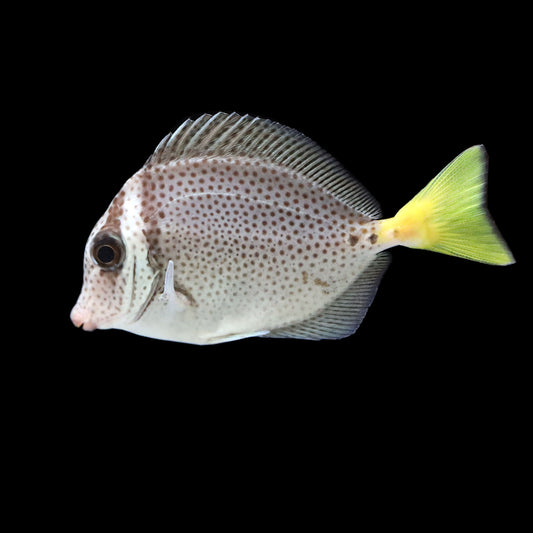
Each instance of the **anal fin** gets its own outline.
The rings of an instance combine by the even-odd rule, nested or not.
[[[215,337],[208,338],[207,344],[216,344],[221,343],[230,342],[243,339],[252,337],[265,336],[269,333],[267,329],[262,331],[256,331],[247,333],[231,334],[224,335]]]
[[[290,338],[314,340],[343,338],[352,334],[357,330],[374,298],[381,279],[390,261],[390,254],[385,251],[376,256],[363,272],[348,289],[316,315],[302,322],[272,331],[263,336],[273,338]]]

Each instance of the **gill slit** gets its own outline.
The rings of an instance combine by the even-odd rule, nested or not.
[[[154,277],[149,293],[146,299],[134,317],[132,322],[135,322],[141,319],[149,305],[153,301],[157,288],[159,285],[162,273],[161,271],[158,271]],[[136,260],[134,260],[133,272],[132,289],[132,304],[135,297],[135,282]]]

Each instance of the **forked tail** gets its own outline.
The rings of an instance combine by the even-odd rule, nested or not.
[[[485,196],[487,165],[487,156],[483,145],[478,145],[465,150],[441,171],[436,177],[392,218],[380,221],[378,237],[382,244],[397,244],[439,252],[472,260],[497,265],[506,265],[514,263],[514,258],[495,225],[486,207]]]

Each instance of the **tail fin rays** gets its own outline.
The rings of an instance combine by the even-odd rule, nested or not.
[[[495,225],[485,205],[485,197],[487,166],[487,156],[483,145],[477,145],[465,150],[441,171],[433,180],[397,213],[395,217],[381,221],[379,237],[384,241],[394,242],[414,248],[424,249],[495,265],[506,265],[514,263],[514,258]]]

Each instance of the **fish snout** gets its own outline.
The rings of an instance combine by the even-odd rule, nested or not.
[[[92,320],[90,311],[84,308],[80,307],[76,305],[72,310],[70,316],[71,320],[76,327],[82,326],[84,331],[93,331],[97,327],[94,321]]]

